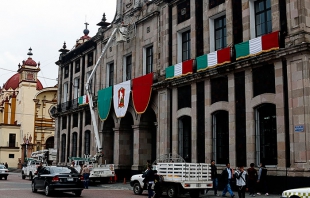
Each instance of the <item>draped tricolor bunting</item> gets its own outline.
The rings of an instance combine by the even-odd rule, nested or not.
[[[98,91],[98,98],[97,103],[99,115],[100,119],[104,121],[105,120],[106,120],[109,114],[110,109],[111,105],[112,95],[112,86]]]
[[[125,116],[128,106],[130,96],[131,86],[131,81],[129,80],[113,86],[113,101],[116,117],[120,118]]]
[[[137,114],[141,114],[144,113],[149,103],[151,95],[153,79],[153,73],[152,73],[133,79],[132,82],[132,98],[134,107]]]
[[[229,47],[204,55],[200,56],[196,58],[197,67],[197,71],[201,71],[214,67],[228,63],[232,62],[231,61],[230,50],[232,49]]]
[[[80,105],[84,105],[88,104],[89,100],[88,102],[88,96],[86,95],[82,95],[84,96],[80,96],[78,99],[79,106]]]
[[[278,49],[279,48],[278,33],[278,32],[279,31],[264,35],[260,37],[255,38],[245,42],[241,43],[235,45],[236,56],[236,60],[237,60],[260,54],[260,53]]]
[[[175,64],[177,65],[167,67],[166,70],[166,79],[170,79],[193,73],[193,60],[191,59],[192,60],[185,61],[181,63]]]

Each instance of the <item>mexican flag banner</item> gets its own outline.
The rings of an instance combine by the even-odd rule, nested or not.
[[[193,73],[193,59],[191,59],[177,64],[172,66],[167,67],[165,71],[166,71],[166,80],[169,79],[180,77],[185,75]]]
[[[112,86],[109,87],[98,91],[98,98],[97,103],[99,116],[102,121],[106,120],[109,114],[111,105],[112,97]]]
[[[279,40],[278,42],[279,36],[279,31],[275,32],[258,37],[245,42],[241,43],[235,45],[236,56],[236,60],[246,58],[250,56],[254,56],[264,52],[268,52],[269,51],[279,49]]]
[[[79,106],[80,105],[84,105],[88,104],[89,100],[88,101],[88,96],[86,95],[82,95],[84,96],[80,96],[78,99]]]
[[[231,48],[229,47],[204,55],[200,56],[196,58],[197,68],[197,72],[202,71],[211,68],[231,62],[231,52],[230,54]]]
[[[127,111],[128,106],[130,97],[131,87],[131,80],[130,80],[123,82],[113,86],[113,101],[116,117],[119,118],[124,117]]]

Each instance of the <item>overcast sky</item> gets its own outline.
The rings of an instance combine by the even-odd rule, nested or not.
[[[24,0],[11,0],[7,1],[1,1],[0,22],[1,27],[0,34],[1,47],[0,48],[0,87],[13,75],[17,72],[19,63],[28,58],[28,50],[31,46],[33,55],[32,57],[37,63],[40,62],[40,66],[39,79],[44,87],[49,87],[57,84],[58,67],[55,63],[58,59],[60,53],[57,51],[62,48],[64,41],[67,43],[67,49],[71,50],[75,44],[76,40],[83,36],[84,25],[85,21],[89,23],[88,28],[90,32],[88,36],[92,37],[96,34],[99,26],[95,25],[101,21],[103,13],[106,13],[107,22],[111,22],[114,18],[116,10],[116,0]]]

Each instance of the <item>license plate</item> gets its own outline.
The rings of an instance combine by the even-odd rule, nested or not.
[[[67,181],[73,181],[73,178],[67,178]]]

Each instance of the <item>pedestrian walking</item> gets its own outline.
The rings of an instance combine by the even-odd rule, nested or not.
[[[7,168],[5,169],[8,169],[8,165],[6,161],[4,166]]]
[[[218,186],[217,169],[217,168],[215,164],[215,160],[211,160],[211,177],[213,184],[214,195],[217,196],[218,196],[217,192]],[[205,193],[206,194],[209,190],[208,188]]]
[[[267,180],[267,170],[264,164],[265,163],[260,163],[260,167],[259,169],[257,182],[259,187],[259,192],[256,194],[260,195],[265,193],[266,197],[267,196],[269,195],[268,191]]]
[[[233,175],[234,173],[233,169],[230,168],[230,163],[228,163],[227,162],[226,167],[223,171],[221,175],[221,179],[222,179],[225,185],[225,186],[222,193],[222,197],[226,197],[226,193],[229,192],[232,198],[234,198],[235,195],[234,194],[232,190],[231,189],[231,180],[233,179]]]
[[[161,194],[161,188],[162,176],[161,176],[157,174],[157,170],[154,170],[154,184],[155,182],[154,189],[155,192],[152,198],[160,198]]]
[[[248,173],[247,185],[250,193],[250,196],[255,197],[255,188],[257,180],[257,178],[258,174],[256,169],[254,167],[254,163],[251,163],[250,166],[247,171]]]
[[[152,166],[150,165],[148,165],[147,171],[141,176],[144,177],[144,182],[147,186],[148,192],[148,198],[152,198],[153,194],[152,185],[154,184],[155,174],[154,176],[154,171],[152,170]]]
[[[88,189],[89,181],[90,170],[89,169],[85,163],[83,166],[82,173],[84,180],[84,188],[87,189]]]
[[[236,170],[235,175],[236,181],[236,185],[238,189],[238,194],[239,198],[245,198],[245,193],[247,189],[247,172],[245,171],[243,166],[240,166],[238,170]]]

